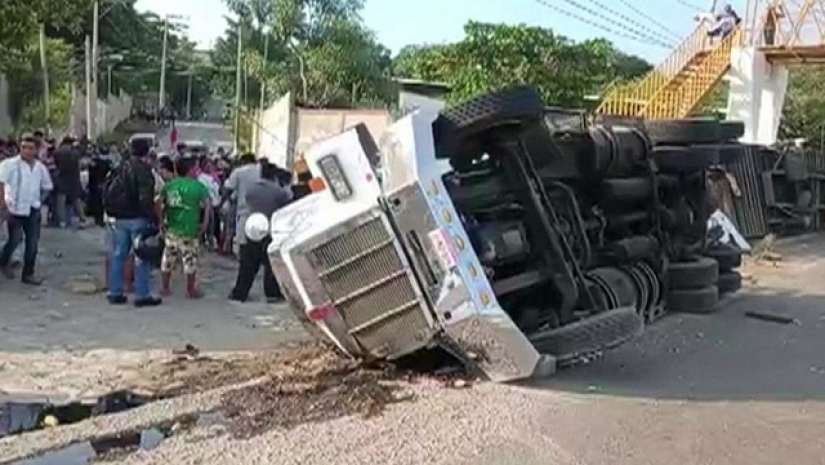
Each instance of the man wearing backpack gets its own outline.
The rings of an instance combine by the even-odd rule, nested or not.
[[[136,139],[131,144],[131,156],[123,161],[111,171],[104,184],[103,201],[106,214],[113,220],[112,257],[109,273],[109,282],[108,301],[113,304],[123,304],[127,302],[124,290],[124,267],[132,251],[134,239],[152,228],[155,223],[155,177],[147,159],[151,148],[148,140]],[[151,265],[136,257],[134,275],[134,303],[136,307],[155,306],[160,305],[161,299],[151,295]]]

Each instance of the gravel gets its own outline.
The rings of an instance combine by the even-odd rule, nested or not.
[[[404,392],[415,400],[388,405],[380,415],[365,419],[359,415],[346,416],[322,422],[296,423],[286,418],[295,413],[291,410],[267,412],[281,425],[240,441],[232,433],[232,420],[224,429],[213,426],[203,429],[194,429],[167,439],[158,449],[137,452],[116,462],[123,464],[151,464],[156,463],[197,464],[210,463],[302,465],[323,464],[350,465],[383,463],[397,465],[443,464],[457,465],[466,464],[515,465],[544,464],[565,465],[578,463],[543,434],[534,434],[538,427],[535,413],[543,410],[537,400],[547,395],[507,386],[485,384],[459,389],[447,389],[443,382],[421,378],[406,386]]]

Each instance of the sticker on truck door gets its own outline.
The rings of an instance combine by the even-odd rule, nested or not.
[[[456,253],[452,246],[449,235],[443,228],[438,228],[429,232],[428,236],[431,246],[444,270],[451,270],[456,267]]]

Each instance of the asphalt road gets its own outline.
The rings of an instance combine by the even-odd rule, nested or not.
[[[112,306],[107,303],[102,287],[105,282],[104,271],[105,234],[103,228],[91,227],[77,232],[43,228],[37,271],[47,279],[42,287],[34,288],[22,285],[19,281],[0,278],[0,352],[17,352],[63,350],[83,350],[100,348],[145,350],[176,348],[191,343],[206,350],[242,350],[268,347],[283,341],[303,337],[303,333],[294,321],[286,305],[267,305],[263,299],[261,286],[257,283],[252,292],[252,302],[241,304],[228,301],[226,297],[234,283],[236,266],[233,260],[213,255],[204,257],[200,279],[206,295],[197,301],[183,298],[182,275],[175,278],[175,294],[158,307],[137,309],[132,306]],[[86,288],[90,278],[101,287],[96,293]]]
[[[226,143],[232,141],[233,137],[224,124],[220,123],[215,123],[192,121],[178,121],[175,125],[178,131],[178,141],[198,140],[211,147],[220,142]],[[170,141],[170,127],[158,129],[157,135],[160,145],[163,150],[168,150]]]

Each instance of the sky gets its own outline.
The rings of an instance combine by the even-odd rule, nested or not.
[[[384,45],[396,52],[405,45],[427,43],[433,44],[458,40],[463,36],[462,27],[468,20],[529,25],[548,27],[575,40],[603,37],[611,40],[622,50],[642,57],[654,63],[662,61],[673,47],[653,44],[656,39],[674,44],[691,32],[694,26],[692,18],[700,9],[709,9],[710,0],[386,0],[367,0],[363,18]],[[189,36],[203,48],[207,48],[224,32],[226,25],[224,18],[228,11],[221,0],[138,0],[137,8],[163,14],[182,15],[189,28]],[[631,39],[616,33],[625,30],[633,21],[645,27],[648,38]],[[590,20],[591,25],[551,9],[548,5],[555,5]],[[736,0],[729,2],[743,14],[745,0]],[[673,33],[665,32],[650,20],[640,15],[639,11]],[[613,19],[614,24],[592,14],[597,13]],[[587,7],[591,12],[576,9],[573,3]],[[611,10],[619,15],[611,14],[606,10]]]

